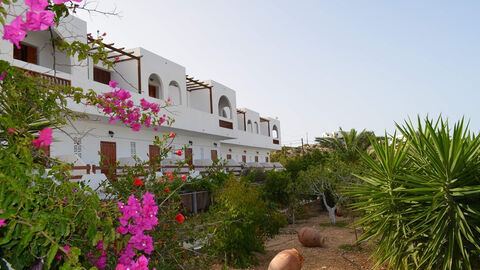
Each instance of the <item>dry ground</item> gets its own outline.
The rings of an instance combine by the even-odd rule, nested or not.
[[[277,253],[285,249],[296,248],[302,255],[304,259],[302,270],[320,270],[357,269],[356,267],[344,259],[341,255],[343,251],[339,246],[346,245],[352,245],[356,239],[353,227],[349,225],[345,227],[331,226],[325,226],[329,221],[328,214],[324,212],[319,212],[318,209],[312,209],[309,213],[310,217],[302,220],[297,220],[296,224],[289,225],[281,230],[280,234],[271,239],[265,243],[265,254],[257,254],[258,265],[247,269],[254,270],[266,270],[270,262]],[[315,228],[324,236],[326,236],[325,246],[317,248],[307,248],[302,246],[298,240],[297,233],[304,226],[309,226]],[[362,269],[371,269],[372,262],[369,258],[372,249],[371,245],[364,244],[359,248],[346,252],[345,256],[356,263]],[[352,220],[351,217],[337,217],[337,222],[346,222],[350,224]],[[213,269],[217,270],[222,268],[217,265]]]

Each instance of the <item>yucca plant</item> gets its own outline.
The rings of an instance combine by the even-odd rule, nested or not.
[[[355,200],[354,208],[365,213],[358,223],[365,228],[365,232],[359,240],[375,240],[378,244],[373,256],[377,259],[376,266],[387,265],[393,269],[478,269],[480,246],[480,136],[470,133],[463,119],[450,128],[448,122],[439,117],[436,121],[426,118],[423,124],[419,117],[417,127],[410,121],[406,121],[403,126],[396,124],[403,137],[381,141],[371,140],[374,151],[373,155],[362,154],[364,162],[369,169],[365,175],[359,177],[364,183],[349,188],[349,193]]]

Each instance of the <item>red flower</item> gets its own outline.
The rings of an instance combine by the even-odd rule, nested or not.
[[[171,192],[170,191],[169,187],[166,187],[165,192],[167,193]]]
[[[175,220],[179,223],[183,223],[185,219],[185,218],[182,214],[178,214],[175,216]]]
[[[135,176],[133,185],[136,186],[143,186],[144,184],[142,180],[140,178],[136,177]]]
[[[181,179],[185,181],[187,178],[188,177],[184,174],[182,174]]]
[[[174,138],[176,136],[175,133],[171,132],[169,135],[170,138]]]
[[[175,154],[179,156],[182,156],[182,150],[178,150]]]

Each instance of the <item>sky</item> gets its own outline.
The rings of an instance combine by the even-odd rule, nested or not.
[[[477,132],[480,128],[480,17],[480,1],[435,1],[289,0],[228,0],[102,0],[97,2],[90,0],[89,7],[104,11],[116,11],[120,16],[106,16],[102,14],[79,12],[78,16],[87,21],[89,31],[94,33],[98,30],[107,33],[106,42],[112,42],[121,47],[142,47],[186,67],[187,74],[202,80],[212,79],[236,90],[237,107],[253,109],[265,117],[278,117],[281,122],[282,143],[286,145],[298,145],[301,138],[310,142],[323,133],[343,129],[371,130],[379,134],[394,132],[396,122],[401,122],[408,118],[442,115],[453,123],[463,117],[469,119],[471,131]]]

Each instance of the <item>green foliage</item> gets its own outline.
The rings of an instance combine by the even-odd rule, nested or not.
[[[477,269],[479,261],[480,235],[480,136],[471,134],[463,120],[458,122],[451,128],[447,122],[440,118],[435,122],[427,118],[423,124],[419,118],[417,127],[410,121],[401,126],[397,125],[404,138],[398,139],[393,137],[392,141],[377,142],[372,140],[374,151],[374,157],[363,154],[363,158],[370,170],[363,176],[358,176],[365,182],[350,189],[350,193],[358,201],[355,205],[356,209],[364,212],[365,216],[359,221],[367,230],[359,240],[375,239],[379,242],[374,255],[378,260],[376,266],[386,263],[393,269]]]
[[[265,239],[278,233],[280,227],[285,226],[285,217],[279,213],[269,208],[267,203],[261,197],[261,192],[259,187],[244,181],[239,181],[233,177],[226,181],[224,186],[219,192],[217,199],[217,203],[214,207],[215,215],[215,220],[220,220],[220,224],[215,227],[212,244],[209,250],[218,256],[225,259],[226,263],[234,265],[236,267],[246,267],[254,263],[254,259],[253,252],[262,252]]]
[[[341,137],[329,138],[320,137],[314,139],[319,143],[328,147],[334,151],[342,160],[353,164],[358,163],[361,159],[361,153],[366,151],[370,145],[370,138],[375,138],[375,133],[363,130],[362,132],[358,133],[355,129],[351,129],[349,132],[341,130],[340,129]]]

